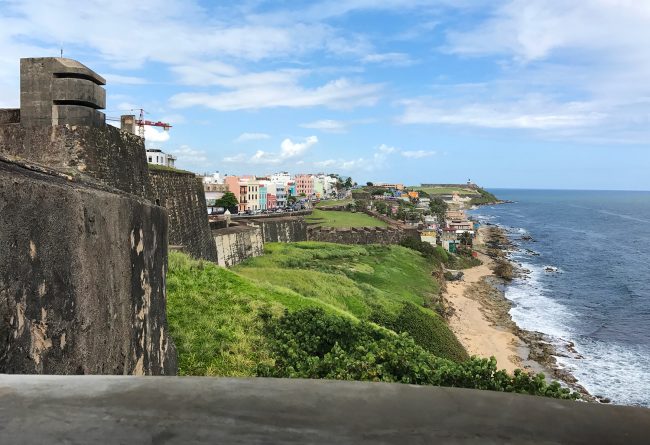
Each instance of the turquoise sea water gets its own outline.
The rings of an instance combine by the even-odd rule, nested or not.
[[[490,190],[500,198],[516,201],[515,203],[486,207],[470,212],[480,220],[503,226],[517,247],[511,258],[531,272],[525,277],[514,281],[506,290],[506,297],[514,303],[511,314],[515,322],[524,329],[545,333],[551,337],[561,353],[558,363],[568,369],[590,393],[610,398],[616,404],[650,406],[650,192],[506,190]],[[565,347],[569,342],[575,343],[575,353]],[[547,266],[557,268],[556,272],[545,271]],[[525,235],[531,236],[532,240],[521,239]]]

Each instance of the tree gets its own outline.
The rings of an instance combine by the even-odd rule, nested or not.
[[[431,199],[429,206],[432,214],[436,216],[439,224],[443,224],[445,220],[446,212],[448,207],[445,201],[439,197],[434,197],[436,198]]]
[[[371,182],[367,182],[366,184],[368,187],[372,187],[375,185]]]
[[[459,240],[462,245],[467,246],[472,246],[473,241],[472,238],[471,234],[469,232],[465,231],[460,235]]]
[[[289,191],[287,197],[287,205],[290,206],[294,205],[297,201],[297,198],[291,194],[291,191]]]
[[[347,188],[351,188],[353,186],[352,179],[353,178],[349,177],[345,180],[344,185]]]
[[[225,192],[223,196],[215,201],[215,205],[218,207],[222,207],[229,210],[233,209],[238,207],[238,201],[234,193],[230,192]]]
[[[388,210],[388,206],[385,202],[381,201],[376,201],[374,204],[376,211],[381,214],[386,214]]]

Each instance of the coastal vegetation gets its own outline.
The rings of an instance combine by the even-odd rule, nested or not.
[[[573,399],[572,394],[555,383],[548,385],[543,377],[518,372],[513,375],[498,370],[495,359],[470,358],[442,318],[434,309],[439,300],[440,283],[435,273],[444,257],[440,251],[428,257],[412,249],[399,246],[360,246],[307,242],[281,244],[267,243],[264,256],[253,258],[228,271],[209,262],[195,260],[179,252],[170,252],[167,285],[169,327],[178,350],[180,375],[264,376],[350,379],[439,385],[518,392]]]
[[[387,227],[387,223],[364,213],[358,212],[334,211],[329,211],[314,209],[311,215],[306,216],[306,222],[320,226],[337,228],[348,227]]]
[[[472,205],[482,205],[498,203],[499,199],[493,194],[479,187],[475,190],[480,194],[480,196],[472,197],[469,204]]]
[[[547,383],[543,374],[532,375],[517,369],[512,375],[498,369],[495,359],[473,357],[460,363],[437,356],[418,344],[409,334],[403,333],[399,335],[366,322],[358,322],[326,313],[323,309],[311,308],[287,313],[276,318],[269,314],[264,314],[265,330],[270,342],[272,354],[275,358],[273,364],[261,363],[257,370],[258,375],[268,377],[317,378],[348,380],[362,380],[458,387],[537,395],[565,399],[574,399],[578,396],[556,382]]]
[[[512,264],[508,261],[503,259],[496,259],[494,262],[493,271],[496,276],[503,279],[507,281],[511,281],[514,277],[514,272]]]
[[[431,187],[421,187],[415,186],[409,188],[411,189],[425,192],[428,196],[443,195],[450,195],[454,193],[457,193],[462,196],[471,195],[476,195],[477,191],[471,188],[458,186],[458,187],[439,186]]]
[[[452,269],[464,269],[480,265],[481,261],[471,255],[471,249],[459,249],[458,254],[449,253],[441,246],[432,246],[429,242],[424,242],[413,237],[405,237],[400,243],[400,245],[419,252],[425,257],[432,261],[438,266],[443,265],[447,268]]]

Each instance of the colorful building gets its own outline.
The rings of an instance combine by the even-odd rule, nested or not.
[[[302,174],[300,175],[296,175],[294,179],[296,188],[297,196],[301,196],[303,195],[307,197],[311,197],[314,193],[314,177],[311,175]]]
[[[267,205],[267,190],[266,185],[260,183],[259,188],[259,209],[261,210],[265,210],[268,208]]]
[[[270,210],[277,208],[277,202],[276,195],[274,194],[268,194],[267,192],[267,209]]]

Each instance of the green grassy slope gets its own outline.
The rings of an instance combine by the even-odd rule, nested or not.
[[[443,357],[458,361],[466,359],[467,354],[438,314],[421,306],[438,296],[439,285],[431,274],[432,265],[417,252],[398,246],[353,246],[323,243],[306,242],[287,244],[267,244],[265,256],[251,259],[229,271],[207,262],[195,261],[180,253],[170,252],[168,279],[168,313],[171,332],[178,349],[181,375],[198,375],[254,376],[257,364],[271,361],[269,350],[262,331],[260,313],[265,311],[280,315],[285,309],[293,311],[307,307],[320,307],[329,313],[357,320],[369,320],[389,328],[410,333],[425,348]],[[405,303],[409,303],[418,310],[405,310]]]
[[[414,186],[410,189],[417,190],[421,190],[433,196],[438,195],[442,195],[456,193],[460,195],[478,195],[477,191],[469,188],[459,187],[422,187]]]
[[[347,199],[339,200],[335,199],[332,199],[328,200],[322,200],[317,203],[315,207],[319,207],[338,206],[344,206],[348,204],[352,204],[354,201],[351,199]]]
[[[355,212],[357,213],[341,211],[325,211],[317,209],[314,209],[311,215],[306,218],[306,222],[317,225],[336,228],[345,227],[387,227],[386,223],[363,213]]]

